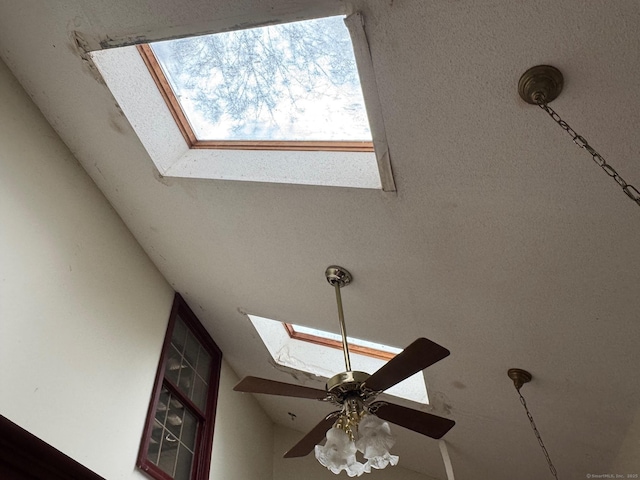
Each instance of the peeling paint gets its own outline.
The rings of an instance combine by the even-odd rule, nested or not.
[[[100,47],[103,49],[116,48],[120,47],[131,46],[141,44],[148,43],[149,41],[146,36],[142,35],[135,35],[137,36],[128,37],[118,40],[116,40],[110,37],[107,37],[99,42]]]
[[[75,31],[71,31],[71,37],[72,43],[77,54],[83,59],[90,60],[89,53],[90,51],[88,42],[83,36],[80,32],[73,30]]]
[[[281,372],[286,374],[294,379],[298,383],[304,385],[311,383],[317,385],[318,381],[323,381],[323,378],[319,376],[278,364],[276,361],[269,357],[268,363],[272,365],[275,369]]]
[[[76,31],[71,31],[71,48],[74,53],[79,56],[83,64],[83,70],[88,73],[101,84],[106,86],[103,78],[93,61],[90,55],[90,48],[88,40],[84,38],[80,32]]]
[[[117,48],[142,44],[153,42],[174,40],[202,35],[206,35],[246,29],[255,28],[279,24],[285,21],[278,18],[260,22],[243,22],[235,24],[227,28],[221,29],[214,31],[203,31],[189,32],[172,35],[167,35],[151,36],[143,34],[115,38],[107,36],[99,40],[99,45],[101,49],[108,49]],[[287,20],[287,22],[306,19],[302,15],[299,19]]]

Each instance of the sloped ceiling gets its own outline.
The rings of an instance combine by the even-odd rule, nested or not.
[[[585,478],[587,473],[609,472],[640,406],[638,310],[640,210],[541,110],[524,104],[516,94],[517,79],[529,66],[545,63],[557,66],[565,74],[565,90],[553,106],[600,150],[630,183],[640,184],[639,147],[640,8],[635,1],[540,1],[396,0],[351,2],[308,0],[63,1],[7,0],[0,5],[0,54],[173,287],[184,295],[223,350],[225,357],[240,376],[250,374],[316,386],[319,382],[277,370],[243,312],[335,330],[337,326],[333,293],[322,276],[327,264],[340,264],[352,271],[355,281],[343,294],[350,335],[401,347],[423,335],[452,350],[451,356],[425,371],[434,413],[454,418],[458,424],[447,436],[456,477],[534,480],[550,474],[505,370],[512,366],[529,369],[536,379],[523,389],[561,478]],[[160,178],[126,119],[77,46],[87,49],[357,10],[364,12],[398,192],[252,183]],[[402,466],[440,478],[446,478],[436,442],[397,428]],[[287,412],[296,412],[295,428],[303,431],[318,421],[322,407],[299,400],[259,399],[273,421],[292,426]]]

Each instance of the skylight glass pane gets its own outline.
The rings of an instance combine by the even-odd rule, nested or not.
[[[402,349],[355,338],[347,336],[347,341],[349,345],[356,345],[362,347],[374,349],[380,351],[396,354],[402,352]],[[292,324],[292,326],[296,332],[315,336],[331,340],[342,341],[341,335],[298,325]]]
[[[291,141],[372,141],[350,36],[341,16],[305,21],[154,43],[152,48],[198,140]]]

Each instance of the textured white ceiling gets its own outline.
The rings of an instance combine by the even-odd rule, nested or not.
[[[350,335],[401,347],[423,335],[452,350],[451,356],[425,371],[433,412],[454,418],[458,425],[446,436],[457,477],[534,480],[550,475],[505,370],[510,367],[528,368],[536,379],[523,390],[562,478],[584,478],[587,473],[608,472],[640,404],[638,296],[640,211],[543,112],[520,101],[515,90],[520,74],[533,65],[549,62],[565,73],[565,91],[553,106],[600,150],[630,183],[640,184],[638,125],[640,100],[636,86],[640,71],[640,8],[635,1],[441,1],[395,0],[356,2],[302,0],[66,1],[7,0],[0,4],[0,54],[162,272],[202,319],[237,372],[296,382],[290,375],[270,365],[268,353],[242,311],[326,329],[337,328],[333,293],[322,276],[326,265],[337,263],[350,269],[356,281],[342,293]],[[92,48],[358,9],[365,16],[398,193],[393,194],[357,189],[160,178],[126,119],[75,43]],[[444,479],[437,442],[403,431],[397,449],[404,466]],[[318,405],[300,400],[260,399],[273,420],[291,427],[288,411],[295,412],[300,431],[318,422]]]

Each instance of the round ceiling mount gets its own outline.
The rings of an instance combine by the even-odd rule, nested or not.
[[[519,390],[526,383],[530,382],[532,379],[532,375],[528,371],[516,368],[513,368],[508,370],[507,374],[512,380],[516,389]]]
[[[559,96],[562,90],[564,81],[562,73],[557,68],[547,65],[538,65],[527,70],[521,77],[518,83],[518,92],[520,96],[525,102],[535,105],[541,103],[549,103]]]
[[[326,270],[325,275],[329,284],[333,286],[337,285],[341,288],[351,283],[352,279],[351,273],[342,267],[333,265],[334,266],[329,266]]]

